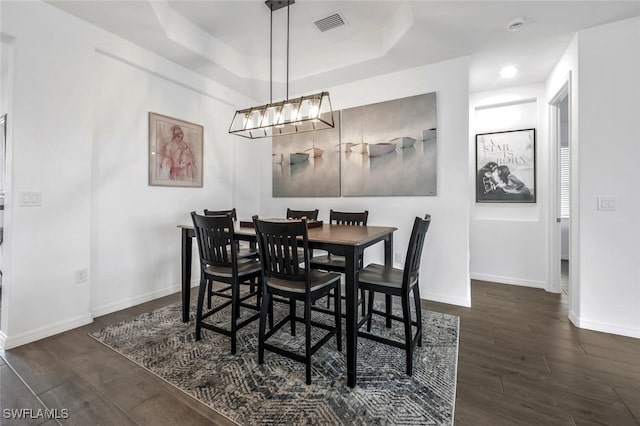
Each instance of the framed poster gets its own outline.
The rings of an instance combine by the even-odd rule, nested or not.
[[[149,116],[149,185],[160,186],[203,187],[203,126],[151,112]]]
[[[536,203],[535,136],[535,129],[524,129],[508,131],[478,134],[476,136],[476,202],[509,203]]]

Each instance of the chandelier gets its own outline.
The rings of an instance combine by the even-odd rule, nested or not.
[[[264,2],[270,10],[270,103],[236,111],[229,129],[229,133],[252,139],[284,135],[319,130],[329,129],[334,127],[333,113],[329,93],[325,91],[289,99],[289,8],[296,0],[268,0]],[[273,61],[273,12],[283,8],[287,7],[287,12],[286,99],[282,101],[273,102],[273,81],[272,77]]]

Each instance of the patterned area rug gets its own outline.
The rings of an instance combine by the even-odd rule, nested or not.
[[[353,389],[346,386],[346,349],[338,353],[334,337],[314,354],[312,362],[312,385],[305,385],[304,365],[266,350],[264,364],[259,366],[257,358],[258,320],[240,330],[236,355],[230,355],[230,338],[204,329],[201,341],[195,342],[194,315],[188,324],[181,322],[181,304],[172,304],[90,334],[94,338],[188,394],[241,425],[415,425],[453,424],[458,344],[459,317],[423,310],[423,347],[415,349],[413,377],[405,376],[405,354],[402,350],[362,338],[358,339],[358,385]],[[288,324],[274,336],[282,344],[304,350],[304,324],[298,323],[296,337],[290,336]],[[374,317],[372,332],[403,341],[403,327],[395,321],[392,329],[386,329],[383,319]],[[275,320],[285,317],[288,308],[281,304],[274,303]],[[332,317],[313,311],[312,316],[315,320],[331,322]],[[222,310],[218,317],[221,323],[228,318],[228,311]],[[324,330],[318,329],[314,339],[320,339]],[[243,317],[254,312],[247,310]]]

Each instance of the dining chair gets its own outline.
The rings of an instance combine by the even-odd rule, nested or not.
[[[236,208],[225,210],[212,210],[204,209],[204,215],[207,216],[230,215],[232,218],[235,225],[237,223],[237,219]],[[244,245],[237,242],[238,246],[238,258],[253,257],[257,257],[257,248],[255,247]]]
[[[345,273],[346,269],[345,260],[344,256],[334,254],[327,252],[326,254],[315,256],[311,259],[311,268],[334,272]],[[330,209],[330,224],[346,225],[363,226],[367,226],[368,215],[368,211],[358,212],[341,212]],[[365,293],[363,289],[361,292],[361,299],[357,302],[362,305],[362,315],[365,316]],[[327,309],[329,306],[330,298],[334,296],[332,293],[327,296]],[[359,259],[359,267],[362,267],[362,256]],[[341,295],[343,301],[346,297]]]
[[[267,350],[306,364],[306,383],[311,385],[311,356],[333,336],[336,336],[338,351],[342,351],[340,301],[336,302],[333,314],[335,324],[333,327],[329,324],[312,320],[311,315],[311,305],[318,299],[327,295],[331,290],[339,291],[340,275],[338,274],[311,269],[306,218],[299,221],[273,222],[260,220],[255,215],[253,219],[258,243],[263,279],[263,295],[261,309],[259,332],[259,364],[264,364],[264,351]],[[269,339],[281,328],[290,322],[292,337],[296,334],[295,325],[296,321],[303,322],[305,326],[305,337],[304,356],[270,343]],[[274,295],[288,300],[289,314],[265,333],[267,315]],[[324,329],[328,332],[312,346],[312,326]],[[304,318],[299,317],[296,312],[296,301],[304,301]],[[299,248],[304,252],[304,259],[301,263],[298,255]]]
[[[231,337],[231,353],[236,354],[236,334],[238,330],[260,317],[259,311],[244,320],[240,320],[240,307],[247,308],[257,311],[260,309],[261,287],[260,282],[262,274],[259,261],[254,258],[239,258],[237,246],[235,242],[233,219],[231,215],[203,216],[191,212],[200,258],[201,274],[196,315],[196,341],[200,340],[202,327]],[[203,320],[210,317],[228,306],[231,306],[231,325],[229,330]],[[211,310],[210,303],[208,312],[203,312],[204,306],[204,299],[206,292],[209,287],[209,300],[215,295],[226,300]],[[254,287],[257,279],[258,285],[255,291],[251,290],[241,295],[240,284],[246,284]],[[222,288],[213,290],[213,281],[227,284]],[[252,297],[256,297],[255,305],[245,302]]]
[[[367,332],[358,331],[358,336],[374,340],[381,343],[404,349],[406,354],[406,375],[412,375],[413,355],[416,346],[422,346],[422,322],[419,287],[419,277],[420,263],[426,234],[430,224],[431,218],[427,213],[424,220],[416,216],[414,223],[407,251],[404,270],[378,264],[371,264],[362,269],[359,274],[359,287],[369,292],[366,318]],[[371,331],[373,314],[383,315],[386,319],[401,321],[404,325],[404,342],[400,342],[372,334]],[[389,297],[396,296],[401,297],[402,316],[397,316],[390,312],[389,313],[373,309],[374,296],[376,292],[384,294]],[[416,315],[416,320],[412,321],[410,305],[410,292],[413,292]],[[417,328],[414,336],[413,327]],[[364,320],[360,325],[364,325]]]
[[[258,258],[258,252],[255,243],[251,243],[249,244],[236,241],[237,253],[238,258]],[[237,215],[235,207],[234,208],[225,210],[212,210],[204,209],[204,215],[207,216],[230,215],[232,217],[234,225],[237,224]],[[207,303],[208,309],[211,309],[211,302],[212,294],[210,294]],[[250,288],[252,292],[255,291],[255,287],[256,283],[252,282],[253,286]],[[214,291],[213,286],[210,286],[210,291]]]
[[[289,219],[301,219],[305,218],[309,220],[317,220],[319,211],[318,209],[306,211],[302,210],[293,210],[287,207],[287,211],[286,218]]]

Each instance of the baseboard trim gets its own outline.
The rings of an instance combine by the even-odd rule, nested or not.
[[[92,313],[93,317],[97,317],[121,310],[129,308],[136,305],[154,300],[177,292],[181,291],[181,285],[174,285],[163,289],[157,290],[134,297],[98,307],[92,309]],[[192,281],[192,287],[198,285],[199,281]]]
[[[4,350],[5,349],[5,345],[7,338],[6,334],[4,332],[0,331],[0,350]]]
[[[89,324],[93,322],[93,318],[91,314],[87,313],[67,320],[62,321],[24,333],[14,336],[5,336],[3,349],[10,349],[61,333],[69,330]]]
[[[421,293],[421,299],[425,300],[424,299],[435,302],[448,304],[465,307],[471,307],[471,300],[467,298],[454,298],[433,293],[427,293],[425,294]]]
[[[546,288],[546,283],[543,281],[527,280],[518,278],[486,274],[476,273],[470,273],[470,278],[474,280],[493,282],[497,283],[521,286],[544,289]]]
[[[569,311],[568,317],[572,324],[577,327],[580,328],[580,317],[573,311]]]
[[[569,318],[574,325],[579,328],[612,334],[635,338],[640,338],[640,329],[636,328],[622,327],[610,323],[600,322],[601,321],[586,320],[576,315],[570,311]]]

